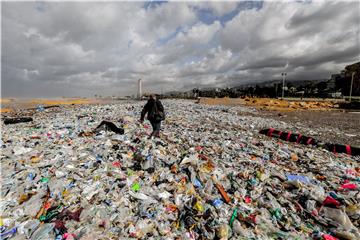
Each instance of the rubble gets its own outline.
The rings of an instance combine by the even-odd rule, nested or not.
[[[203,239],[360,239],[360,178],[359,157],[332,153],[325,150],[271,138],[258,134],[259,130],[266,128],[286,129],[291,130],[291,126],[283,122],[256,116],[256,110],[242,106],[209,106],[181,100],[163,100],[167,116],[160,139],[148,139],[151,129],[149,123],[142,124],[138,122],[143,102],[124,102],[102,105],[63,106],[57,109],[44,109],[33,114],[33,122],[8,125],[2,123],[1,154],[1,239]],[[124,129],[124,135],[101,129],[89,135],[103,120],[110,121]],[[252,111],[253,116],[241,116],[236,113]]]

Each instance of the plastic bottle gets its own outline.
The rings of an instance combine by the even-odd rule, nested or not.
[[[51,223],[46,223],[42,225],[33,233],[32,237],[31,235],[31,240],[49,239],[47,238],[49,238],[48,234],[53,231],[54,225]]]

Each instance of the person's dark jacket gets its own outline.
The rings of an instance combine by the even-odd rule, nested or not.
[[[160,112],[164,112],[164,109],[162,103],[158,100],[153,99],[149,99],[145,106],[144,107],[141,113],[141,121],[143,121],[146,114],[147,112],[147,118],[149,121],[153,121],[155,120],[155,116],[156,108],[157,106],[157,111]]]

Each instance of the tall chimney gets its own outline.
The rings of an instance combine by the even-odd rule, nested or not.
[[[139,79],[138,82],[138,98],[141,99],[142,95],[142,88],[141,81],[143,80]]]

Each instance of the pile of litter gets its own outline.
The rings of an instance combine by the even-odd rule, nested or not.
[[[360,180],[359,157],[333,153],[320,149],[267,137],[259,134],[259,129],[270,128],[294,131],[285,123],[256,116],[256,110],[247,107],[209,106],[181,100],[164,100],[163,104],[167,114],[160,139],[148,139],[151,129],[150,124],[141,125],[138,121],[143,102],[127,102],[105,105],[62,106],[57,109],[43,109],[32,116],[33,122],[2,125],[1,154],[1,239],[232,239],[360,239]],[[89,132],[104,120],[108,120],[125,129],[124,135],[103,131],[92,134],[79,134]],[[255,116],[241,116],[236,114],[242,111],[253,112]]]

